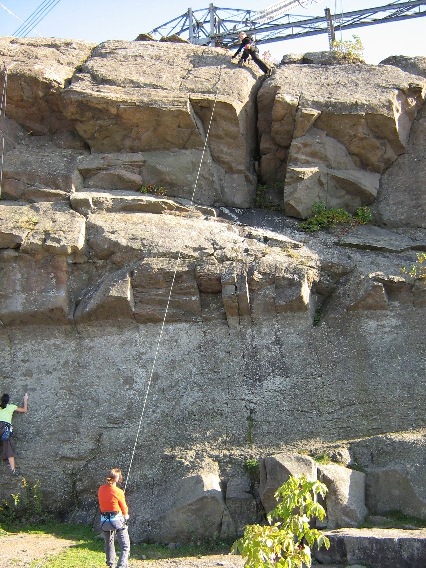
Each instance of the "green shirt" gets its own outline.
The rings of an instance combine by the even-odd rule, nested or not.
[[[17,405],[11,404],[7,404],[6,408],[0,408],[0,421],[6,422],[10,424],[12,423],[12,417],[14,412],[18,407]]]

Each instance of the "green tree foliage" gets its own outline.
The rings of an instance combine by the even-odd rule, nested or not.
[[[330,544],[328,538],[320,531],[310,526],[310,522],[313,517],[322,520],[325,516],[325,509],[317,502],[316,495],[325,496],[327,489],[325,485],[318,481],[310,481],[304,475],[296,477],[292,475],[274,494],[279,504],[267,515],[268,525],[247,525],[243,536],[233,544],[232,551],[240,554],[246,559],[245,568],[301,568],[305,566],[310,567],[312,563],[311,554],[311,549],[315,543],[318,548],[324,546],[328,549]]]

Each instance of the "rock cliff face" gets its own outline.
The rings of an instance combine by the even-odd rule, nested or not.
[[[380,488],[403,478],[411,499],[396,499],[404,513],[426,518],[426,490],[420,471],[424,465],[424,406],[426,285],[400,271],[416,263],[416,254],[426,250],[425,121],[426,60],[419,58],[410,73],[393,64],[376,66],[287,65],[265,80],[256,69],[234,67],[225,51],[180,44],[111,41],[97,46],[71,41],[0,38],[0,53],[8,68],[6,117],[0,119],[5,144],[0,207],[0,320],[1,388],[16,400],[27,389],[30,395],[30,413],[15,418],[19,466],[28,479],[38,479],[53,508],[72,518],[90,520],[96,516],[95,488],[112,465],[129,471],[127,490],[135,539],[172,541],[211,536],[235,537],[244,523],[257,518],[256,502],[244,466],[247,458],[263,458],[277,452],[342,452],[365,471],[366,503],[369,513],[382,514],[395,508]],[[362,204],[372,206],[375,224],[313,235],[301,231],[299,223],[317,200],[352,211]],[[253,209],[257,177],[281,206],[281,212]],[[334,511],[330,516],[337,525],[343,516]]]

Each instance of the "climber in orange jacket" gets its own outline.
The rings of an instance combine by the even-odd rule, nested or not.
[[[106,565],[110,567],[115,563],[116,555],[114,543],[115,536],[117,536],[121,551],[118,563],[116,568],[127,568],[130,551],[130,541],[128,532],[127,521],[129,519],[128,508],[125,497],[124,491],[116,485],[122,482],[122,474],[120,469],[114,468],[109,473],[106,479],[106,483],[100,486],[98,490],[98,499],[101,512],[101,526],[105,542]]]

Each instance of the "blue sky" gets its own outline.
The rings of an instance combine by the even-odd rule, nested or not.
[[[139,33],[148,31],[186,12],[189,7],[195,10],[208,7],[210,0],[161,0],[157,2],[146,0],[61,0],[29,35],[37,37],[56,37],[91,41],[97,43],[110,39],[129,40],[135,39]],[[354,33],[360,37],[364,48],[364,55],[367,62],[375,64],[390,55],[426,55],[426,16],[409,21],[383,24],[347,31],[342,34],[337,30],[337,39],[351,40]],[[41,4],[43,0],[0,0],[0,35],[5,36],[12,35],[22,22],[28,18]],[[318,0],[307,7],[293,9],[290,13],[311,16],[323,15],[327,6],[333,14],[389,4],[393,0]],[[308,51],[320,51],[328,49],[328,40],[326,34],[271,44],[263,48],[270,50],[276,60],[286,53],[302,53]],[[214,2],[215,6],[221,7],[260,10],[278,2],[265,0],[239,2],[226,0],[225,2]]]

